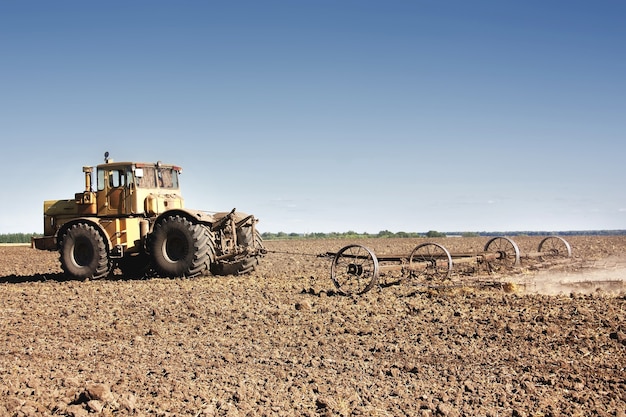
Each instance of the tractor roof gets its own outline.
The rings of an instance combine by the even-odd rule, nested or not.
[[[164,164],[159,161],[155,163],[153,162],[115,162],[110,160],[106,163],[97,165],[97,169],[115,168],[119,168],[123,167],[134,166],[139,168],[150,167],[158,167],[171,168],[178,171],[182,171],[182,167],[170,164]]]

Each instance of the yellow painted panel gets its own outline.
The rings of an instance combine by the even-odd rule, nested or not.
[[[113,219],[102,219],[100,222],[109,237],[113,246],[120,245],[124,247],[126,251],[135,251],[140,243],[140,218],[115,218]]]

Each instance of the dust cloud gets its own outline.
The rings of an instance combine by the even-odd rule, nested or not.
[[[558,271],[552,270],[540,271],[535,274],[514,281],[520,292],[533,294],[554,295],[583,294],[594,294],[617,295],[626,293],[626,257],[611,257],[600,261],[590,262],[575,271]]]

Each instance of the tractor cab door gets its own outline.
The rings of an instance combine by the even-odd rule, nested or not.
[[[98,169],[98,191],[97,195],[98,205],[98,214],[104,216],[112,216],[127,215],[132,213],[133,206],[131,197],[134,186],[132,171],[124,167],[102,169]]]

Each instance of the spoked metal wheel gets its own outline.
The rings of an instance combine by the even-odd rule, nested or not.
[[[550,236],[543,239],[540,243],[538,247],[538,252],[542,255],[539,257],[543,260],[559,258],[569,258],[572,256],[571,247],[569,243],[561,237],[557,236]]]
[[[411,253],[409,260],[410,278],[414,281],[420,282],[434,280],[443,280],[450,277],[453,263],[452,258],[448,250],[442,245],[435,243],[424,243],[415,247]]]
[[[344,295],[359,294],[367,292],[377,283],[379,271],[378,259],[370,249],[364,246],[353,244],[342,248],[335,256],[331,266],[331,278],[338,290]]]
[[[520,263],[520,252],[516,243],[508,237],[494,237],[487,242],[484,249],[485,252],[495,253],[498,257],[494,260],[490,260],[488,263],[490,271],[497,271],[503,269],[509,269],[518,266]]]

